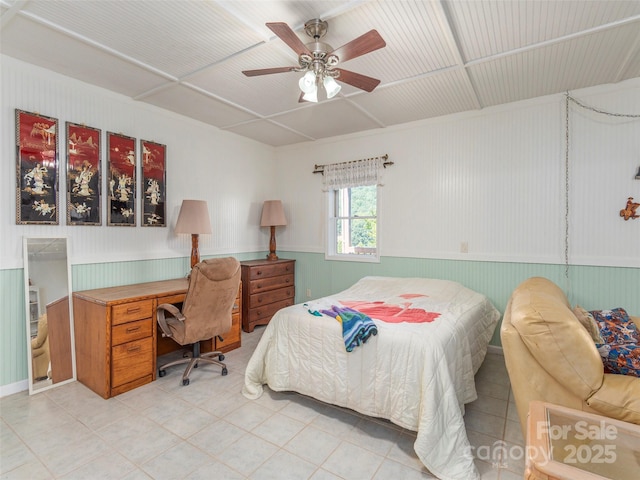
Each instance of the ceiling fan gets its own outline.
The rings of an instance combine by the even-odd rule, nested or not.
[[[368,92],[373,91],[381,81],[374,78],[337,67],[339,64],[381,48],[385,46],[385,42],[376,30],[372,30],[334,50],[330,45],[319,40],[326,35],[328,23],[319,19],[313,19],[306,22],[304,26],[305,32],[314,40],[305,45],[287,24],[282,22],[266,23],[267,27],[298,54],[298,67],[281,67],[253,70],[246,70],[241,72],[248,77],[287,72],[305,72],[304,76],[298,81],[302,93],[299,101],[306,101],[317,102],[318,87],[322,84],[328,98],[332,98],[340,91],[341,87],[336,80],[353,86]]]

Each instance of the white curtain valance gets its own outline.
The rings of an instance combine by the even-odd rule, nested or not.
[[[336,189],[372,185],[382,186],[382,175],[386,158],[382,157],[373,158],[341,163],[324,165],[323,172],[323,186],[325,191]]]

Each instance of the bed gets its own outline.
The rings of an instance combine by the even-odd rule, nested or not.
[[[455,282],[423,278],[370,277],[363,278],[346,290],[313,302],[286,307],[276,313],[267,326],[247,366],[243,394],[250,399],[260,398],[265,384],[275,391],[294,391],[328,403],[348,408],[369,416],[383,418],[417,433],[414,449],[417,455],[430,472],[442,479],[479,479],[463,421],[464,405],[477,399],[474,376],[481,364],[500,315],[486,297]],[[376,325],[366,341],[348,352],[342,324],[330,315],[333,307],[352,309]]]

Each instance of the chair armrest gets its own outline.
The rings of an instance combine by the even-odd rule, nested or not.
[[[166,303],[168,304],[161,304],[157,306],[157,321],[162,331],[162,337],[172,337],[173,335],[171,329],[170,329],[165,317],[165,312],[168,312],[170,316],[175,318],[180,321],[184,322],[185,318],[179,309],[174,305]]]

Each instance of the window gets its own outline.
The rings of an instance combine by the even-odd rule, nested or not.
[[[328,201],[326,258],[370,262],[379,262],[378,218],[380,190],[382,183],[382,170],[388,157],[386,156],[327,165],[323,166],[323,182]]]
[[[331,189],[328,193],[328,235],[327,258],[379,262],[377,233],[378,219],[378,185],[373,185],[360,186]]]

